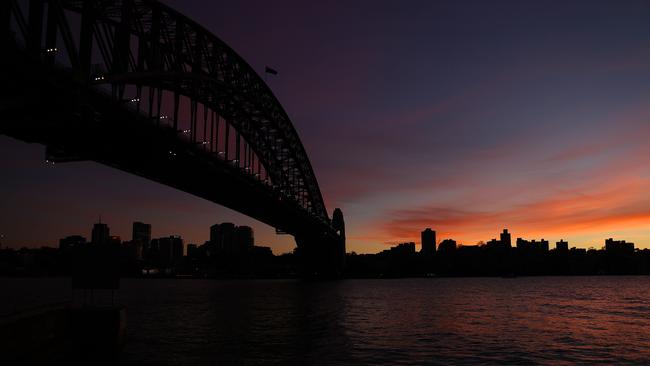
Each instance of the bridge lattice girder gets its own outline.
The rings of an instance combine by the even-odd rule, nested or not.
[[[182,135],[181,119],[185,117],[178,98],[184,96],[191,100],[188,138],[214,155],[214,159],[228,159],[228,148],[220,153],[218,137],[214,135],[215,115],[218,136],[220,118],[226,122],[226,137],[231,125],[237,134],[236,165],[241,166],[239,136],[249,145],[250,153],[243,153],[251,171],[259,176],[260,184],[265,184],[284,199],[293,200],[297,206],[328,226],[330,221],[312,168],[304,148],[288,116],[269,88],[246,62],[220,39],[190,19],[155,0],[9,0],[0,5],[0,20],[5,30],[16,29],[16,38],[23,41],[26,51],[47,64],[59,63],[63,53],[79,85],[109,92],[115,100],[132,99],[138,112],[146,114],[158,124],[169,124]],[[165,116],[160,110],[168,103],[174,104],[171,116]],[[164,90],[173,93],[173,102],[164,98]],[[268,178],[260,176],[263,169]],[[196,107],[201,104],[203,113]]]

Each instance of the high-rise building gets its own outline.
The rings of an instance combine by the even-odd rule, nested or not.
[[[151,240],[151,225],[140,222],[133,222],[132,231],[132,241],[141,243],[143,245],[148,245]]]
[[[508,231],[507,229],[504,229],[500,236],[501,245],[505,247],[510,248],[511,246],[511,235]]]
[[[173,255],[173,243],[171,237],[158,238],[158,256],[157,261],[159,266],[163,267],[167,267],[171,266]]]
[[[605,240],[605,248],[606,252],[610,253],[623,254],[628,254],[630,255],[634,253],[634,243],[627,242],[624,240],[614,240],[611,238]]]
[[[433,254],[436,250],[436,232],[430,228],[426,228],[425,230],[421,232],[421,253],[429,254]]]
[[[96,245],[104,245],[109,244],[110,240],[110,231],[109,227],[105,224],[101,223],[97,223],[93,226],[91,238],[92,238],[92,243]]]
[[[558,252],[567,253],[568,251],[568,242],[567,242],[563,240],[558,241],[560,242],[556,242],[556,252]]]
[[[517,238],[516,243],[516,247],[519,253],[539,253],[548,252],[549,248],[549,244],[548,240],[542,239],[540,241],[534,240],[528,240],[521,238]]]
[[[254,245],[254,233],[252,228],[247,226],[238,226],[235,230],[236,251],[243,252],[250,252]]]
[[[152,259],[157,262],[159,266],[164,267],[172,266],[174,262],[182,259],[184,252],[184,244],[182,238],[176,235],[172,235],[172,236],[161,238],[151,240]]]
[[[220,244],[218,248],[225,252],[230,253],[234,252],[235,248],[235,225],[232,223],[222,223],[219,227]]]
[[[210,235],[209,246],[207,247],[208,253],[234,254],[235,253],[251,253],[255,244],[254,237],[254,232],[252,228],[248,226],[237,226],[233,223],[225,222],[224,223],[212,225],[210,228]]]
[[[215,224],[210,227],[210,243],[219,251],[224,251],[228,252],[233,250],[235,246],[236,236],[236,227],[233,223],[229,223],[225,222],[227,223]]]
[[[184,244],[182,238],[179,236],[171,236],[170,239],[172,242],[172,260],[177,261],[183,258],[184,254]]]
[[[155,262],[159,260],[160,254],[160,239],[152,239],[149,244],[143,248],[143,259],[150,262]]]
[[[218,248],[221,248],[221,243],[220,228],[220,224],[215,224],[210,227],[210,237],[209,241],[215,246]]]
[[[140,222],[133,222],[132,231],[132,240],[129,246],[132,252],[133,257],[138,260],[142,259],[144,250],[150,245],[151,239],[151,225]]]
[[[187,257],[192,258],[198,258],[199,254],[199,250],[197,245],[195,244],[188,244],[187,247],[187,254],[186,252]]]
[[[549,244],[548,240],[546,240],[542,238],[538,245],[539,249],[543,252],[548,252],[549,250]],[[534,240],[533,242],[535,242]]]

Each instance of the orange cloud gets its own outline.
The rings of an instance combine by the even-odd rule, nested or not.
[[[615,230],[645,227],[650,228],[650,199],[646,197],[650,186],[650,180],[638,177],[617,177],[588,192],[578,189],[567,190],[526,203],[493,210],[465,209],[461,210],[445,207],[431,206],[414,209],[393,211],[381,226],[389,239],[388,241],[418,240],[419,232],[426,227],[432,227],[439,230],[439,238],[452,237],[463,242],[472,244],[480,240],[488,240],[496,235],[503,228],[509,228],[519,236],[567,237],[598,232],[605,233],[609,230]]]

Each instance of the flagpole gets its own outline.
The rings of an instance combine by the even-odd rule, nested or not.
[[[277,75],[277,71],[276,70],[271,68],[267,66],[265,66],[264,73],[264,80],[266,84],[268,82],[267,77],[268,74]]]

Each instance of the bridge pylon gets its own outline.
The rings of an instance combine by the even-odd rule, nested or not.
[[[346,246],[345,227],[342,211],[338,208],[336,208],[333,215],[332,224],[335,232],[326,232],[320,233],[316,232],[296,234],[297,252],[300,263],[301,277],[309,279],[338,279],[344,276]]]

